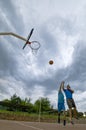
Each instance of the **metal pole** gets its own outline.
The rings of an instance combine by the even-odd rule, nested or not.
[[[1,32],[0,35],[11,35],[20,39],[24,41],[26,41],[28,40],[23,37],[11,32]]]
[[[40,101],[39,112],[39,121],[40,123],[41,113],[41,98],[40,96]]]

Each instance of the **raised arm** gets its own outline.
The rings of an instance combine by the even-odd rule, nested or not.
[[[61,87],[64,91],[64,83],[66,82],[62,81],[61,83]]]
[[[74,89],[73,91],[68,83],[67,88],[71,93],[74,93]]]
[[[75,91],[70,88],[67,89],[72,92],[73,94],[74,92]]]

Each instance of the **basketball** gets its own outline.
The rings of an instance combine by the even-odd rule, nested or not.
[[[51,65],[54,63],[53,60],[50,60],[49,63]]]

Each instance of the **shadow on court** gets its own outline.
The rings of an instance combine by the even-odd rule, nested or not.
[[[73,124],[75,125],[70,124],[70,123],[65,126],[61,125],[63,124],[51,123],[45,123],[35,122],[31,122],[17,121],[2,120],[0,120],[0,130],[65,130],[63,129],[68,130],[86,130],[86,124]]]

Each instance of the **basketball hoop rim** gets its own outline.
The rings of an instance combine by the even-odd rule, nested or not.
[[[37,41],[31,41],[30,43],[32,44],[29,44],[30,48],[33,50],[38,50],[41,46],[41,44]],[[31,45],[35,43],[39,44],[38,45],[37,47],[34,47]]]

